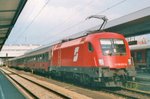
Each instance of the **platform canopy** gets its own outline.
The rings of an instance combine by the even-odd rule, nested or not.
[[[21,12],[25,5],[27,0],[0,0],[0,50],[1,50],[3,46],[11,31],[16,22],[16,21],[18,18]]]
[[[142,9],[138,11],[132,13],[119,18],[108,22],[105,28],[105,32],[106,31],[118,32],[122,34],[126,37],[141,35],[145,34],[150,33],[150,7],[149,7]]]

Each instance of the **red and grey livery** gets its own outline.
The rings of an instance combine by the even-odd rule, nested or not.
[[[90,34],[77,38],[71,40],[67,40],[63,42],[47,47],[36,50],[26,54],[20,57],[9,60],[9,66],[11,66],[24,69],[29,69],[35,72],[40,72],[45,74],[49,76],[56,77],[66,78],[72,80],[82,83],[89,84],[94,84],[102,86],[118,86],[127,81],[128,80],[133,80],[135,76],[135,71],[129,49],[128,44],[124,37],[120,34],[109,32],[99,32],[101,33],[96,33]]]

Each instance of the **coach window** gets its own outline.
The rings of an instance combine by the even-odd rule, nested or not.
[[[39,59],[40,57],[40,62],[42,59],[42,55],[40,55]]]
[[[45,61],[48,61],[48,53],[49,52],[45,53]]]
[[[40,61],[39,56],[38,54],[37,56],[37,61],[39,62]]]
[[[43,56],[43,60],[45,63],[46,58],[46,54],[44,52]]]
[[[36,61],[36,57],[34,57],[34,61]]]
[[[88,50],[91,52],[95,51],[94,50],[94,49],[91,43],[89,41],[88,43]]]

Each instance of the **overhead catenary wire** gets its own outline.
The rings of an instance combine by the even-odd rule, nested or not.
[[[72,15],[67,17],[66,20],[65,20],[61,23],[57,25],[50,29],[49,30],[57,28],[57,27],[62,25],[66,23],[71,20],[72,16],[73,17],[77,15],[75,14]],[[93,0],[89,1],[91,2],[88,2],[86,7],[82,9],[84,9],[88,7],[88,5],[92,4]],[[81,9],[81,8],[80,7],[80,9]]]
[[[63,22],[49,29],[48,29],[47,33],[48,32],[50,31],[48,30],[54,30],[54,29],[59,27],[60,26],[61,26],[70,21],[71,21],[71,18],[76,16],[76,13],[72,15],[67,17]],[[94,2],[92,1],[94,0],[89,1],[86,5],[86,7],[84,7],[80,8],[81,10],[85,9]],[[76,25],[80,24],[85,21],[83,20],[84,21],[80,21],[80,22],[74,25],[72,25],[72,27]],[[46,40],[43,40],[38,43],[40,43]],[[48,39],[50,37],[48,36],[48,37],[44,39]],[[79,8],[78,8],[78,9],[79,9]]]
[[[78,22],[79,23],[74,24],[67,28],[66,28],[63,30],[59,32],[58,32],[51,37],[52,38],[53,38],[57,35],[61,33],[62,36],[63,32],[64,32],[77,26],[79,26],[79,25],[84,23],[85,21],[85,19],[82,20]],[[121,1],[120,1],[105,9],[101,11],[96,13],[97,14],[101,14],[119,5],[125,2],[126,1],[128,0],[123,0]],[[49,39],[44,39],[44,41],[46,41],[50,39],[48,38]],[[39,42],[37,43],[41,43],[43,42]]]
[[[32,14],[25,14],[27,15],[22,17],[24,17],[24,19],[20,18],[22,19],[19,18],[19,22],[24,23],[25,23],[26,20],[24,20],[30,18]],[[22,25],[15,24],[17,25],[14,26],[18,26],[19,29],[15,30],[13,28],[13,33],[19,33],[21,31],[22,32],[24,27],[22,27]],[[30,0],[26,3],[29,5],[31,5],[31,0]],[[33,13],[34,8],[33,7],[30,11],[30,13]],[[15,42],[17,40],[15,39],[14,38],[12,42]],[[17,38],[20,36],[15,36]],[[21,15],[23,15],[22,12]],[[33,1],[34,0],[32,0],[32,1]],[[23,10],[24,12],[24,9]],[[25,27],[25,24],[24,25]],[[21,30],[21,28],[22,28],[22,29]],[[12,34],[12,33],[11,32],[11,34]],[[20,35],[21,35],[21,34],[20,33]]]
[[[51,0],[47,0],[47,1],[43,6],[38,13],[33,19],[27,26],[24,30],[25,31],[23,31],[19,34],[21,35],[16,38],[20,38],[20,36],[22,36],[22,34],[24,34],[35,21],[36,19],[40,14],[45,7],[49,2]],[[86,21],[84,20],[79,21],[78,23],[74,24],[67,28],[57,33],[53,36],[52,37],[52,38],[56,36],[55,35],[62,33],[70,29],[80,25]],[[100,12],[97,13],[102,13],[106,12],[106,11],[111,9],[111,8],[115,7],[124,2],[128,0],[123,0],[105,9]],[[70,17],[69,16],[67,20],[64,20],[66,21],[59,25],[65,24],[63,23],[70,21]],[[87,4],[91,4],[92,1],[91,1]],[[46,40],[45,38],[44,42]],[[15,40],[17,41],[18,39]],[[27,33],[26,34],[27,36]],[[39,41],[39,43],[40,43],[40,42]]]
[[[119,2],[118,2],[115,4],[101,11],[96,13],[96,14],[100,14],[105,12],[111,9],[112,8],[113,8],[125,2],[126,1],[128,0],[123,0]]]
[[[44,5],[43,5],[39,11],[31,21],[20,34],[20,35],[16,38],[20,38],[21,35],[22,37],[22,34],[26,32],[28,29],[34,22],[41,13],[43,10],[51,0],[47,0]],[[15,43],[17,40],[19,39],[16,39]]]

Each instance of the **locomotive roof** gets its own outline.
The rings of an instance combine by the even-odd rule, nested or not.
[[[52,45],[53,47],[53,45],[65,42],[73,40],[84,37],[88,35],[95,34],[95,35],[99,33],[103,34],[104,33],[112,33],[112,34],[115,32],[108,32],[100,31],[102,32],[98,31],[90,31],[86,33],[81,36],[67,39],[65,39],[51,43],[47,45],[34,49],[25,53],[26,54],[31,54],[37,52],[43,52],[49,49],[49,47],[50,49]],[[119,35],[123,35],[121,34],[116,34]]]
[[[93,32],[92,33],[87,33],[82,36],[79,37],[76,37],[76,38],[66,39],[66,40],[64,40],[63,41],[61,40],[61,41],[57,41],[47,45],[32,50],[27,52],[24,55],[14,58],[14,59],[19,59],[20,58],[28,57],[34,55],[42,54],[42,53],[48,52],[52,46],[60,43],[67,42],[67,41],[71,41],[80,38],[84,37],[88,35],[90,36],[91,34],[97,35],[98,33],[100,33],[100,34],[104,34],[104,33],[112,33],[113,34],[113,32],[97,32],[95,31],[95,33]],[[118,34],[118,35],[121,35],[121,34]],[[13,60],[13,59],[12,60]]]
[[[138,44],[140,45],[133,45],[129,46],[129,47],[131,51],[133,50],[137,50],[150,49],[150,44],[140,44],[142,45]]]

